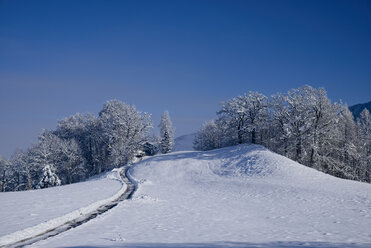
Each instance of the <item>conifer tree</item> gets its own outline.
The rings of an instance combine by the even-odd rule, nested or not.
[[[174,132],[171,121],[170,116],[168,111],[165,111],[162,116],[161,119],[160,126],[159,124],[160,130],[160,149],[161,153],[165,154],[170,152],[173,150],[174,144]]]
[[[61,181],[57,175],[55,174],[55,170],[53,166],[49,164],[47,164],[43,169],[41,179],[37,186],[37,188],[47,188],[61,185]]]

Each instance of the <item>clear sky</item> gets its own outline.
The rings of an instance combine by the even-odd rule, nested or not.
[[[37,137],[43,128],[54,129],[58,120],[78,112],[97,114],[107,99],[118,99],[136,106],[140,110],[152,113],[155,126],[162,112],[168,109],[176,129],[176,136],[193,132],[206,120],[214,118],[220,102],[252,90],[268,95],[309,84],[316,87],[325,87],[331,99],[335,101],[341,99],[349,105],[371,101],[371,1],[277,1],[132,1],[24,0],[0,0],[0,154],[9,157],[17,147],[24,148],[37,141]]]

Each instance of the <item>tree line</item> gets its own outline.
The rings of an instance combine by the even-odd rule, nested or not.
[[[174,143],[173,129],[169,114],[166,110],[163,115],[159,126],[161,131],[160,136],[150,135],[152,124],[150,114],[138,111],[133,105],[129,105],[117,100],[110,100],[105,103],[98,116],[90,114],[76,114],[59,121],[55,130],[44,130],[38,139],[37,143],[31,146],[26,150],[17,150],[8,161],[0,156],[0,188],[1,192],[10,191],[16,191],[50,187],[82,181],[89,177],[128,163],[136,157],[144,154],[153,155],[159,152],[167,153],[172,150]]]
[[[233,98],[221,104],[221,108],[217,113],[217,118],[204,124],[197,132],[194,144],[195,150],[208,150],[245,143],[260,144],[275,152],[285,156],[307,166],[338,177],[367,182],[371,182],[371,120],[369,111],[365,108],[356,121],[347,106],[341,103],[331,103],[324,88],[317,89],[310,86],[305,86],[300,88],[291,90],[285,94],[277,94],[269,97],[257,92],[253,92]]]

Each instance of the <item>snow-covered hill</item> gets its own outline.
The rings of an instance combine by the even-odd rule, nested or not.
[[[189,134],[177,137],[174,141],[174,151],[193,151],[193,144],[195,137],[196,134],[194,133],[190,134]]]
[[[271,152],[260,146],[242,145],[208,152],[178,152],[154,157],[143,161],[132,168],[131,173],[138,183],[138,189],[132,200],[123,202],[110,211],[83,225],[52,238],[37,243],[32,247],[115,247],[123,245],[127,247],[303,247],[370,247],[371,241],[371,185],[332,177],[301,165],[286,158]],[[11,214],[12,208],[7,210]]]

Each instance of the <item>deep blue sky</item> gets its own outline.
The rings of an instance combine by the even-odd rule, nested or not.
[[[0,154],[8,157],[17,147],[24,148],[35,142],[42,128],[53,129],[59,119],[77,112],[97,114],[106,100],[117,99],[136,105],[139,110],[151,112],[156,126],[162,112],[168,109],[176,128],[176,136],[195,131],[203,121],[214,118],[220,102],[252,90],[269,95],[307,84],[325,87],[331,99],[335,101],[341,99],[349,105],[371,101],[371,1],[186,1],[76,1],[0,0]]]

